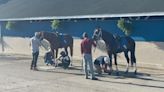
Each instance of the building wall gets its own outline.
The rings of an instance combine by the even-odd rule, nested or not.
[[[95,20],[81,19],[79,20],[61,20],[61,24],[58,30],[59,32],[66,33],[73,35],[75,37],[81,37],[81,36],[83,32],[87,32],[91,38],[91,36],[94,30],[98,25],[106,31],[108,31],[114,34],[116,34],[123,35],[122,31],[117,27],[117,19]],[[163,37],[164,31],[164,20],[162,19],[150,19],[146,20],[142,19],[143,20],[133,20],[132,23],[133,27],[132,25],[133,32],[132,37],[137,41],[164,41],[164,35]],[[9,30],[8,31],[5,27],[5,22],[2,23],[2,30],[4,35],[7,36],[14,36],[29,37],[33,36],[34,32],[39,31],[47,31],[52,32],[50,19],[46,21],[19,21],[15,22],[15,25],[13,29]]]
[[[136,41],[136,53],[137,65],[143,65],[144,67],[149,64],[152,65],[158,65],[163,66],[164,62],[160,61],[164,59],[163,55],[164,53],[164,38],[163,34],[164,32],[164,28],[163,23],[164,25],[164,20],[160,19],[154,19],[152,20],[142,20],[132,21],[133,25],[133,31],[134,31],[132,36]],[[37,31],[48,31],[52,32],[51,27],[51,22],[49,21],[32,21],[34,22],[26,21],[19,21],[18,23],[17,21],[15,27],[11,30],[6,30],[5,27],[5,23],[2,24],[2,30],[5,37],[4,38],[4,43],[5,51],[3,51],[7,53],[20,54],[31,55],[31,50],[29,44],[30,40],[31,39],[27,38],[33,36],[34,32]],[[117,27],[117,20],[112,19],[114,20],[108,20],[100,21],[102,20],[97,21],[93,20],[92,21],[86,20],[76,20],[78,21],[63,20],[61,21],[61,25],[59,31],[73,35],[75,37],[81,37],[82,33],[86,31],[90,34],[90,38],[95,28],[95,27],[99,26],[103,28],[104,30],[112,32],[114,34],[118,34],[123,35],[123,33]],[[73,57],[76,61],[76,59],[81,60],[80,45],[81,40],[79,39],[75,39],[74,42],[74,53]],[[126,66],[126,61],[123,53],[119,54],[118,61],[119,64],[122,63]],[[101,55],[106,55],[106,52],[103,52],[97,49],[96,48],[96,52],[93,53],[93,58],[95,58]],[[41,47],[40,52],[40,56],[43,56],[46,52],[44,48]],[[2,52],[1,47],[1,42],[0,45],[0,53]],[[155,42],[157,41],[163,41],[161,42]]]

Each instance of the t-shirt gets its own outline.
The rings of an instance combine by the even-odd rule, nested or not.
[[[94,64],[97,65],[104,65],[105,64],[104,57],[107,57],[105,56],[99,56],[99,57],[95,59]]]
[[[41,46],[40,40],[34,36],[34,38],[33,36],[30,40],[30,43],[32,51],[32,53],[35,53],[39,51],[39,46]]]
[[[87,38],[84,38],[82,42],[81,43],[81,54],[91,54],[92,46],[92,44],[95,48],[96,46],[96,44],[91,40]]]

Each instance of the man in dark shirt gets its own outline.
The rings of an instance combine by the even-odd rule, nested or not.
[[[36,31],[35,34],[30,40],[30,45],[32,52],[32,60],[30,69],[33,70],[38,70],[37,67],[37,62],[39,54],[39,48],[41,45],[41,41],[39,35],[38,31],[37,33]]]
[[[92,59],[92,45],[96,47],[96,44],[90,39],[88,37],[87,33],[83,33],[83,39],[81,43],[81,53],[83,57],[83,61],[85,65],[84,68],[85,66],[85,72],[86,78],[87,80],[89,75],[88,72],[89,74],[87,67],[89,65],[91,75],[91,79],[94,80],[99,80],[95,77],[94,73]]]

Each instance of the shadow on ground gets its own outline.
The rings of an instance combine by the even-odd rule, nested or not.
[[[159,82],[164,82],[164,80],[153,79],[155,78],[151,77],[151,74],[145,73],[141,73],[141,72],[136,74],[136,75],[132,72],[130,72],[127,74],[124,73],[124,71],[120,71],[119,74],[119,76],[116,75],[116,72],[115,72],[111,75],[108,76],[104,75],[99,77],[107,77],[115,79],[125,79],[130,78],[142,80],[148,81]],[[129,82],[119,82],[113,81],[101,80],[99,81],[106,82],[114,83],[121,84],[125,84],[138,86],[149,87],[160,88],[164,88],[164,86],[150,85],[152,84],[148,85],[139,83]]]
[[[158,49],[164,50],[164,42],[156,42],[155,45],[156,45]]]
[[[133,73],[135,72],[130,72],[126,74],[124,71],[119,71],[119,75],[117,75],[115,71],[110,75],[106,74],[105,73],[101,75],[96,74],[96,76],[101,77],[105,77],[109,78],[107,77],[111,78],[111,76],[116,79],[120,79],[133,78],[145,80],[153,80],[151,78],[151,74],[146,73],[142,73],[140,72],[136,74]],[[45,72],[60,73],[67,74],[80,75],[84,75],[83,71],[81,70],[81,66],[74,66],[72,67],[68,68],[70,69],[64,69],[60,67],[57,68],[45,69],[40,68],[39,71],[41,72]]]
[[[132,72],[130,72],[127,74],[126,75],[124,71],[119,71],[119,75],[117,76],[115,71],[110,75],[106,74],[102,74],[101,76],[96,74],[97,77],[101,79],[97,81],[104,82],[119,84],[133,85],[136,86],[148,87],[159,88],[164,88],[164,86],[160,86],[149,84],[150,85],[146,84],[136,83],[132,81],[133,82],[129,82],[121,81],[120,82],[116,81],[115,80],[120,79],[125,80],[129,78],[140,80],[150,81],[155,82],[164,82],[163,80],[161,80],[155,79],[151,77],[151,74],[139,72],[136,75]],[[75,66],[73,67],[72,67],[66,70],[60,68],[56,69],[47,69],[49,70],[40,69],[39,72],[49,72],[53,73],[66,74],[71,75],[84,76],[84,73],[81,71],[80,66]],[[110,80],[103,80],[103,78],[110,78]],[[111,80],[112,78],[113,80]]]

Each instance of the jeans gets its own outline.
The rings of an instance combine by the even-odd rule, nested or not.
[[[45,62],[47,64],[51,64],[52,66],[53,62],[52,59],[46,59]]]
[[[89,65],[91,76],[91,78],[95,78],[93,67],[92,58],[91,54],[84,54],[83,59],[84,64],[85,63],[84,69],[85,67],[85,75],[87,79],[89,75],[89,70],[87,66]]]
[[[35,69],[37,66],[37,61],[39,53],[39,51],[36,51],[38,52],[32,53],[32,59],[31,66],[31,70],[34,66]]]

